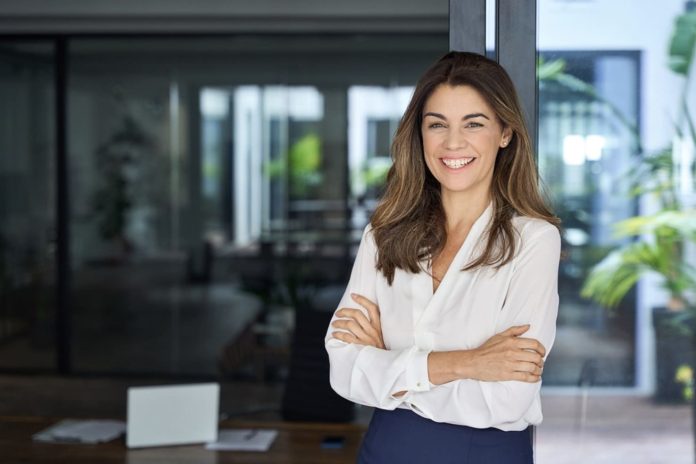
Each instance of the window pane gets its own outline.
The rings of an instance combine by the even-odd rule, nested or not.
[[[633,386],[635,382],[635,298],[633,294],[624,299],[616,313],[610,313],[600,306],[580,297],[579,290],[591,267],[612,247],[622,242],[614,238],[611,227],[614,223],[633,214],[638,201],[630,195],[630,185],[622,180],[636,155],[633,132],[637,120],[639,68],[639,54],[602,50],[594,52],[558,51],[543,51],[540,55],[545,67],[562,66],[563,70],[551,78],[540,80],[539,115],[539,169],[548,191],[555,202],[556,213],[563,221],[566,258],[561,265],[560,285],[561,307],[559,314],[559,335],[554,354],[545,371],[547,385],[576,386],[581,371],[592,372],[594,386]],[[584,351],[572,350],[578,339],[594,340]],[[569,84],[579,81],[588,87],[579,90]],[[621,92],[616,91],[616,82],[621,84]],[[626,117],[625,121],[616,116],[618,112]]]
[[[55,369],[55,364],[55,191],[56,179],[55,152],[53,44],[49,42],[0,41],[0,144],[0,368],[23,369]]]
[[[367,217],[356,222],[348,151],[358,142],[386,164],[392,132],[403,109],[397,104],[420,73],[447,48],[447,36],[346,36],[296,37],[253,36],[174,39],[74,39],[70,47],[70,149],[74,367],[79,371],[146,372],[283,378],[294,309],[309,303],[332,309],[336,292],[343,291],[351,263],[351,255]],[[355,142],[348,129],[350,89],[356,86],[393,94],[382,105],[397,105],[385,113],[364,114],[360,122],[368,135]]]
[[[397,87],[353,86],[348,90],[349,108],[349,158],[351,178],[351,199],[354,203],[353,214],[353,226],[358,227],[364,226],[375,207],[382,192],[382,187],[386,181],[386,174],[391,165],[391,142],[399,122],[413,93],[413,86]]]
[[[680,220],[693,220],[693,140],[688,117],[693,106],[688,77],[670,67],[678,63],[680,45],[693,43],[693,37],[675,29],[676,20],[692,2],[677,0],[662,2],[583,2],[543,0],[538,2],[539,100],[539,170],[563,224],[563,241],[566,254],[560,269],[560,306],[557,339],[544,371],[545,400],[548,411],[563,411],[563,415],[547,414],[551,418],[538,429],[537,456],[539,463],[579,462],[693,462],[693,438],[687,397],[694,384],[687,365],[693,367],[693,344],[671,325],[654,322],[664,319],[676,321],[689,311],[665,311],[666,305],[678,309],[668,289],[678,296],[681,279],[675,279],[681,262],[693,264],[692,245],[675,238],[687,235]],[[685,297],[693,305],[691,283]],[[690,63],[692,51],[689,47],[685,60]],[[677,37],[677,48],[671,46],[672,38]],[[581,297],[583,287],[592,293]],[[627,27],[617,27],[617,17]]]

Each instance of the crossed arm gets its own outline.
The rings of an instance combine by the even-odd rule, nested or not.
[[[505,301],[500,311],[506,322],[500,321],[500,331],[474,349],[456,349],[452,351],[425,351],[417,345],[399,349],[385,348],[376,296],[375,245],[368,232],[364,234],[348,287],[353,294],[344,295],[327,334],[326,345],[331,365],[330,383],[337,393],[354,402],[384,409],[393,409],[405,403],[425,417],[438,421],[483,428],[493,426],[506,430],[520,430],[528,424],[541,422],[541,410],[537,401],[545,355],[553,343],[558,302],[556,279],[561,236],[550,226],[523,234],[528,240],[516,259],[514,275],[507,287]]]
[[[432,352],[428,356],[428,376],[432,384],[439,385],[461,379],[468,379],[484,381],[508,381],[513,380],[531,383],[538,382],[541,378],[546,350],[540,342],[534,339],[521,336],[530,329],[529,325],[514,326],[493,336],[476,349]],[[360,309],[342,308],[335,313],[339,318],[332,323],[333,328],[342,330],[332,332],[332,337],[344,342],[374,347],[380,349],[385,349],[378,306],[363,296],[352,293],[351,298],[367,311],[367,317]],[[401,396],[406,392],[398,392],[394,396]]]

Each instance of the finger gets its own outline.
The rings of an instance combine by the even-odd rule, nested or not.
[[[365,321],[366,326],[362,325],[351,319],[343,319],[341,320],[337,320],[332,323],[332,327],[350,331],[361,343],[371,345],[380,348],[384,348],[382,339],[381,338],[381,334],[376,333],[376,330]]]
[[[511,380],[515,380],[530,383],[535,383],[540,381],[542,377],[526,372],[514,372],[511,376]]]
[[[340,310],[336,312],[337,317],[354,319],[358,323],[359,323],[363,330],[374,335],[376,331],[375,328],[368,318],[361,310],[349,308],[345,308]]]
[[[518,336],[521,335],[529,330],[530,326],[531,325],[527,324],[525,325],[517,326],[513,326],[500,333],[500,335]]]
[[[340,329],[349,331],[350,332],[359,339],[363,339],[367,338],[367,334],[361,325],[352,319],[343,319],[332,322],[332,327]]]
[[[345,332],[338,331],[334,331],[333,333],[332,331],[332,337],[346,343],[357,343],[360,341],[353,334]]]
[[[531,363],[538,366],[542,367],[544,363],[543,357],[538,354],[538,353],[530,351],[522,350],[516,350],[513,355],[513,359],[520,362],[524,362]]]
[[[541,376],[543,368],[534,363],[526,362],[520,362],[515,368],[515,372],[520,372],[532,374],[536,376]]]
[[[351,297],[355,302],[359,304],[367,310],[371,320],[379,319],[379,309],[377,305],[373,302],[367,298],[363,296],[358,294],[352,293]]]
[[[529,338],[517,338],[516,342],[521,349],[527,350],[531,350],[538,353],[543,357],[545,356],[546,350],[544,346],[538,340]]]

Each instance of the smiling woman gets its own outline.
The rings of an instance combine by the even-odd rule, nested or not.
[[[540,384],[544,361],[554,341],[558,305],[557,276],[560,248],[558,222],[540,196],[531,148],[512,81],[498,64],[477,54],[453,52],[444,56],[421,77],[395,136],[385,194],[364,233],[349,282],[325,339],[330,360],[332,388],[349,400],[377,408],[361,448],[359,463],[529,463],[533,460],[528,426],[541,423]]]
[[[475,213],[484,210],[489,202],[489,192],[499,148],[505,147],[512,135],[510,128],[502,124],[485,100],[473,87],[465,85],[453,86],[441,83],[433,92],[425,103],[422,130],[424,159],[429,171],[440,185],[441,200],[446,211],[450,211],[448,218],[448,239],[444,248],[433,261],[432,272],[434,290],[438,287],[450,263],[469,232],[471,221],[460,217],[455,211],[465,211],[460,205],[465,205],[468,210]]]
[[[472,86],[452,86],[444,84],[436,88],[425,104],[422,128],[424,159],[430,172],[440,184],[443,201],[456,201],[456,197],[463,193],[471,199],[472,195],[486,202],[498,150],[506,145],[511,137],[510,127],[503,127],[494,112],[479,93]]]

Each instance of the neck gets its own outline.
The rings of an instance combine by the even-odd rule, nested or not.
[[[464,227],[468,229],[481,215],[488,206],[491,200],[489,192],[477,195],[461,194],[442,192],[442,202],[447,222],[447,229],[449,234]]]

